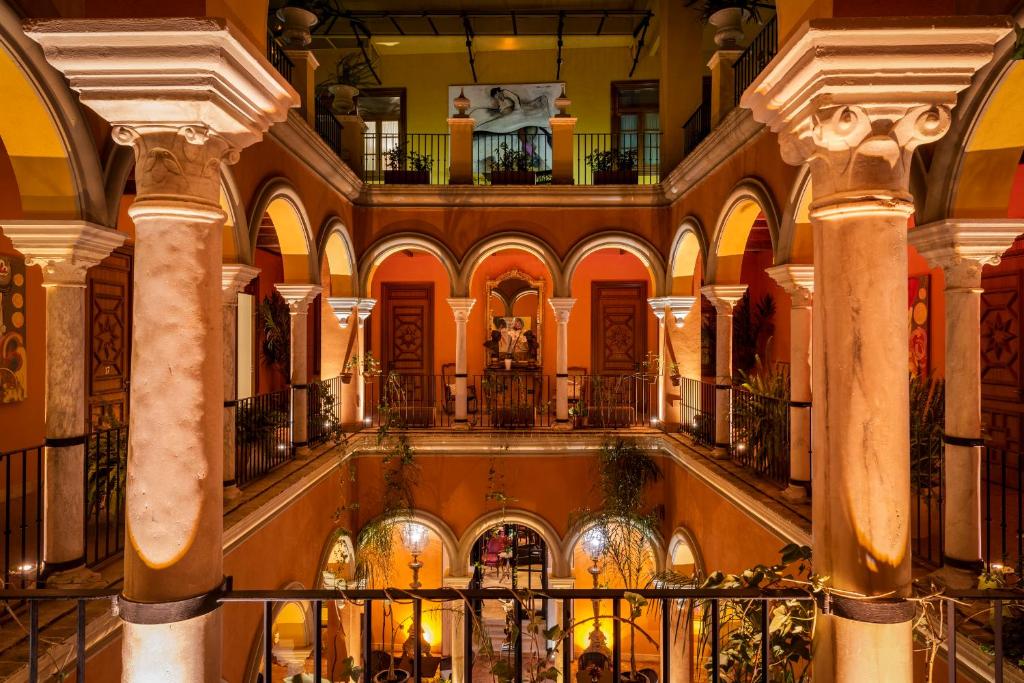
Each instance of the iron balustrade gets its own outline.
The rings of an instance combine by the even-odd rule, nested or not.
[[[551,133],[542,130],[535,133],[520,132],[503,134],[481,133],[473,135],[472,163],[475,184],[509,184],[520,185],[547,184],[551,182]]]
[[[91,566],[99,565],[123,552],[125,539],[125,494],[127,477],[128,427],[125,425],[90,433],[86,439],[84,484],[86,508],[84,533],[87,564]]]
[[[364,135],[363,165],[364,169],[364,182],[369,183],[447,185],[450,178],[450,133],[408,133],[404,135],[369,132]],[[420,170],[418,174],[417,159],[424,165],[423,159],[429,159],[429,169]],[[389,158],[396,162],[397,166],[389,165]]]
[[[292,391],[288,389],[237,400],[235,423],[236,436],[235,451],[235,472],[237,485],[242,486],[262,476],[281,465],[294,459],[295,453],[292,438],[291,417]]]
[[[777,15],[773,15],[766,23],[733,65],[734,73],[734,102],[738,105],[743,93],[771,61],[778,52],[778,28]]]
[[[314,119],[316,132],[321,138],[341,160],[343,151],[342,136],[342,126],[336,117],[329,102],[317,97],[315,101]]]
[[[291,84],[294,64],[272,34],[267,35],[267,58],[279,73]]]
[[[787,399],[754,393],[739,386],[733,386],[730,391],[731,418],[730,423],[730,454],[733,461],[771,481],[783,487],[788,486],[790,475],[789,461],[790,451],[790,436],[789,403]]]
[[[711,132],[711,108],[710,101],[706,100],[700,104],[683,125],[683,155],[685,159]]]
[[[3,479],[4,499],[2,504],[3,516],[3,583],[7,587],[27,588],[41,582],[41,572],[43,546],[44,480],[44,446],[35,446],[27,448],[0,453],[0,475]]]
[[[716,404],[715,383],[680,376],[679,381],[680,407],[680,430],[689,435],[698,443],[710,448],[715,445]]]
[[[338,440],[342,430],[341,417],[342,377],[338,376],[329,379],[312,382],[307,386],[308,393],[307,414],[307,439],[310,446],[318,445],[331,439]]]
[[[479,426],[500,429],[525,429],[551,426],[555,419],[556,403],[556,387],[554,378],[535,373],[513,370],[493,372],[472,377],[469,392],[472,400],[467,406],[469,421]]]
[[[367,426],[384,426],[397,429],[449,427],[454,417],[454,387],[441,375],[403,374],[392,372],[367,378],[365,389],[366,412],[365,422]]]
[[[660,183],[660,153],[661,131],[634,132],[624,131],[617,133],[575,133],[574,138],[575,165],[574,180],[577,185],[611,184],[630,184],[651,185]],[[608,169],[595,172],[594,166],[602,154],[606,156],[611,165]],[[625,170],[617,163],[624,155],[631,155],[632,167]]]
[[[982,492],[983,492],[984,528],[983,549],[985,562],[990,571],[998,565],[1013,570],[1019,576],[1024,576],[1024,473],[1022,469],[1021,451],[987,444],[984,449]]]
[[[617,429],[621,428],[657,426],[657,395],[658,379],[656,375],[644,374],[606,375],[588,375],[569,375],[569,414],[575,428]]]
[[[910,445],[910,479],[912,508],[911,513],[911,537],[914,559],[932,567],[941,567],[944,550],[944,518],[945,492],[943,465],[944,451],[940,432],[930,432],[921,440],[912,439]]]

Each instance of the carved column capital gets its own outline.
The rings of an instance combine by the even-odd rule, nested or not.
[[[126,234],[83,221],[8,220],[0,224],[0,231],[12,241],[16,250],[23,254],[28,265],[38,265],[42,268],[44,286],[70,286],[85,287],[87,270],[99,263],[126,240]]]
[[[670,296],[664,298],[666,306],[670,309],[673,317],[675,326],[681,328],[692,310],[696,300],[696,296]]]
[[[700,290],[703,294],[715,307],[719,315],[731,315],[734,307],[744,295],[747,289],[747,285],[743,284],[712,284],[703,286]]]
[[[288,304],[291,315],[306,315],[309,304],[321,293],[322,289],[319,285],[307,284],[291,284],[279,283],[274,285],[277,291]]]
[[[369,298],[363,298],[358,300],[356,306],[357,310],[358,322],[359,327],[363,327],[366,321],[369,317],[377,302],[375,299]]]
[[[353,297],[328,297],[327,301],[331,308],[342,330],[347,329],[349,324],[350,319],[360,299]]]
[[[986,265],[998,265],[1002,255],[1024,231],[1024,219],[946,219],[911,229],[908,234],[908,241],[928,262],[931,267],[941,267],[945,273],[946,289],[980,289],[982,268]]]
[[[775,280],[778,285],[787,292],[791,300],[791,307],[796,308],[806,308],[811,306],[814,288],[814,266],[810,264],[782,264],[765,269],[766,273]]]
[[[474,298],[448,298],[447,301],[453,312],[457,323],[466,323],[472,309],[476,302]]]
[[[655,298],[648,298],[647,301],[659,323],[663,323],[665,318],[666,312],[667,301],[665,297],[657,297]]]
[[[555,297],[547,299],[554,313],[555,322],[560,324],[568,322],[571,311],[576,302],[576,298],[562,297]]]
[[[237,305],[237,296],[260,272],[259,268],[245,264],[237,263],[222,264],[222,292],[225,305]]]

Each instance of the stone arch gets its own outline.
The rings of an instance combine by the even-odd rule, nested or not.
[[[774,252],[778,251],[779,237],[779,222],[777,206],[770,192],[762,181],[748,177],[738,183],[728,197],[720,214],[713,237],[713,246],[709,254],[706,282],[717,284],[739,283],[743,256],[750,231],[757,216],[763,214],[767,222]]]
[[[250,237],[248,220],[238,187],[233,176],[227,167],[222,167],[221,171],[222,179],[220,190],[220,204],[227,217],[224,228],[223,243],[223,259],[224,263],[233,262],[240,262],[251,265],[253,252],[250,243]]]
[[[468,295],[473,275],[483,260],[488,256],[502,250],[519,250],[530,254],[539,259],[548,268],[554,292],[561,292],[567,286],[563,280],[562,263],[551,247],[539,238],[525,233],[509,232],[488,237],[478,242],[467,252],[462,261],[458,286],[459,296]]]
[[[472,549],[477,539],[490,528],[501,523],[521,524],[534,530],[541,536],[547,546],[552,559],[551,572],[553,576],[561,577],[568,576],[569,566],[564,563],[565,554],[562,544],[562,540],[555,529],[547,520],[533,512],[521,509],[494,510],[479,517],[471,523],[463,534],[459,547],[459,551],[452,564],[453,576],[456,569],[462,573],[468,568]]]
[[[667,546],[665,560],[665,566],[668,567],[674,565],[673,558],[682,543],[687,547],[692,555],[695,572],[701,575],[705,575],[707,570],[701,550],[694,534],[687,527],[681,526],[676,528],[671,537]]]
[[[348,231],[339,217],[330,217],[320,231],[320,239],[318,247],[318,263],[321,269],[326,259],[330,278],[330,287],[326,295],[335,296],[350,297],[358,294],[357,272],[354,248]]]
[[[264,661],[264,626],[262,618],[259,623],[251,646],[244,681],[256,681]],[[272,607],[272,624],[276,624],[277,618],[288,604],[295,606],[301,611],[304,618],[303,624],[305,635],[309,643],[313,642],[312,638],[318,635],[314,631],[314,620],[310,602],[295,601],[275,602]],[[305,590],[305,586],[301,582],[293,581],[283,586],[283,590]],[[268,681],[269,676],[263,678]]]
[[[563,561],[567,571],[572,568],[573,554],[576,547],[584,533],[594,526],[594,524],[575,525],[570,531],[563,541]],[[647,533],[647,538],[655,565],[655,572],[662,572],[665,567],[665,559],[667,555],[665,543],[661,536],[655,532]]]
[[[314,585],[320,588],[324,588],[324,573],[332,559],[332,555],[336,547],[342,546],[344,552],[349,559],[349,569],[344,578],[348,581],[355,580],[355,550],[354,541],[351,535],[346,529],[339,528],[332,531],[322,548],[317,566],[317,573],[314,579]]]
[[[577,267],[588,255],[603,249],[620,249],[636,256],[647,269],[651,278],[653,296],[662,296],[665,291],[665,267],[663,259],[656,248],[644,239],[623,231],[611,230],[588,236],[576,244],[569,252],[564,261],[564,278],[565,288],[558,296],[570,296],[571,283]]]
[[[458,539],[447,523],[439,517],[429,512],[418,509],[412,509],[406,519],[423,525],[438,536],[442,543],[443,554],[447,557],[450,568],[454,569],[454,558],[458,557],[459,547]],[[366,526],[386,518],[379,516],[367,522]]]
[[[451,296],[460,296],[456,287],[460,277],[460,271],[457,260],[446,246],[434,238],[413,233],[398,233],[377,241],[366,250],[359,261],[358,279],[359,291],[363,293],[370,293],[374,271],[385,259],[394,254],[406,250],[426,252],[436,257],[448,273],[451,287]]]
[[[274,178],[265,183],[258,192],[249,217],[249,263],[252,262],[259,229],[264,215],[269,215],[280,243],[285,283],[319,283],[319,273],[313,235],[308,216],[297,191],[284,178]]]
[[[777,245],[773,263],[777,265],[793,263],[813,263],[813,235],[809,215],[809,209],[812,196],[812,185],[810,169],[806,164],[801,168],[792,188],[783,213],[779,229]]]
[[[18,186],[23,218],[79,218],[106,225],[116,225],[117,205],[108,205],[104,189],[102,168],[91,131],[65,79],[45,61],[39,46],[26,36],[21,20],[8,5],[0,3],[0,78],[7,100],[18,104],[0,108],[0,136],[10,160]]]
[[[703,228],[695,216],[687,216],[682,222],[676,233],[671,246],[667,272],[666,290],[671,295],[692,295],[699,291],[699,283],[693,282],[699,263],[702,271],[706,268],[707,256],[707,244]]]

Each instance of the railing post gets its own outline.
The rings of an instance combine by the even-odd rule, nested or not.
[[[292,392],[292,408],[291,412],[292,430],[292,444],[296,450],[303,453],[308,452],[308,361],[307,338],[308,312],[309,306],[322,289],[319,285],[305,284],[289,284],[277,283],[275,288],[288,304],[290,315],[290,380]]]
[[[468,428],[468,382],[467,371],[468,367],[467,354],[467,324],[470,313],[475,303],[475,298],[448,298],[448,302],[454,314],[456,326],[455,341],[455,383],[454,428]]]
[[[574,183],[574,143],[577,118],[563,113],[549,119],[552,135],[552,184],[561,185],[570,185]]]
[[[224,394],[224,446],[223,453],[224,467],[223,476],[224,496],[229,499],[237,497],[241,492],[237,485],[235,466],[235,450],[237,399],[237,339],[238,295],[260,272],[260,268],[238,263],[222,264],[222,304],[224,339],[223,354]]]
[[[473,184],[474,177],[473,160],[473,134],[475,123],[472,118],[462,115],[457,115],[447,119],[450,136],[450,164],[449,183],[455,185],[468,185]]]
[[[293,86],[300,95],[301,101],[299,112],[311,127],[315,127],[315,109],[316,87],[315,71],[319,64],[312,51],[307,49],[285,49],[284,53],[293,63],[291,82]]]
[[[739,57],[743,54],[742,50],[721,48],[714,52],[707,65],[711,74],[710,123],[712,128],[718,125],[731,110],[737,106],[734,91],[735,75],[733,67]]]
[[[690,414],[684,414],[684,403],[682,399],[682,379],[687,377],[699,380],[700,376],[700,319],[698,298],[694,296],[669,296],[664,298],[672,318],[666,322],[666,350],[674,350],[673,356],[677,365],[676,373],[680,378],[678,409],[671,414],[679,425],[694,421],[696,411]],[[671,379],[672,367],[667,367],[666,371]],[[699,409],[699,401],[693,404]],[[696,309],[696,314],[691,313]]]
[[[667,421],[667,413],[666,392],[668,384],[668,357],[666,351],[667,340],[666,319],[667,299],[663,297],[651,298],[647,300],[658,322],[657,363],[657,418],[659,427],[663,429]]]
[[[714,456],[725,459],[729,455],[731,418],[730,395],[732,384],[732,349],[733,309],[736,303],[741,299],[747,288],[745,284],[715,284],[703,286],[702,292],[716,308],[716,415]]]
[[[462,622],[466,617],[466,612],[462,609],[464,603],[460,600],[447,603],[442,613],[442,643],[445,648],[442,655],[451,657],[452,683],[472,683],[464,679],[465,650],[466,627]],[[471,580],[469,576],[453,577],[442,577],[442,587],[464,590],[468,588]]]
[[[353,319],[358,320],[357,313],[358,297],[328,297],[327,301],[341,329],[346,336],[345,351],[341,359],[341,373],[353,375],[348,383],[342,383],[340,394],[341,407],[339,417],[343,429],[358,429],[362,427],[358,413],[358,382],[356,378],[361,376],[360,357],[360,350],[357,346],[359,335],[358,329],[359,323],[353,324]]]
[[[549,303],[554,313],[556,328],[556,418],[553,427],[565,429],[571,428],[568,412],[568,344],[567,333],[569,316],[576,301],[576,298],[554,297],[549,299]]]
[[[341,133],[342,159],[358,177],[363,178],[365,174],[365,143],[367,127],[361,116],[357,113],[343,115],[334,114],[342,127]]]
[[[359,370],[354,378],[357,383],[357,393],[358,403],[356,417],[361,425],[366,426],[366,419],[369,414],[366,402],[366,378],[365,373],[361,371],[363,366],[363,360],[366,353],[366,335],[365,324],[376,304],[376,299],[363,298],[358,300],[356,306],[357,323],[356,354],[359,359],[358,366]]]

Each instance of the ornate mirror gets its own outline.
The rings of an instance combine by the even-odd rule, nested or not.
[[[486,282],[487,300],[487,337],[485,343],[487,350],[487,362],[489,366],[496,366],[510,356],[515,365],[521,367],[539,366],[541,362],[541,325],[543,309],[543,280],[535,279],[519,270],[514,269]]]

